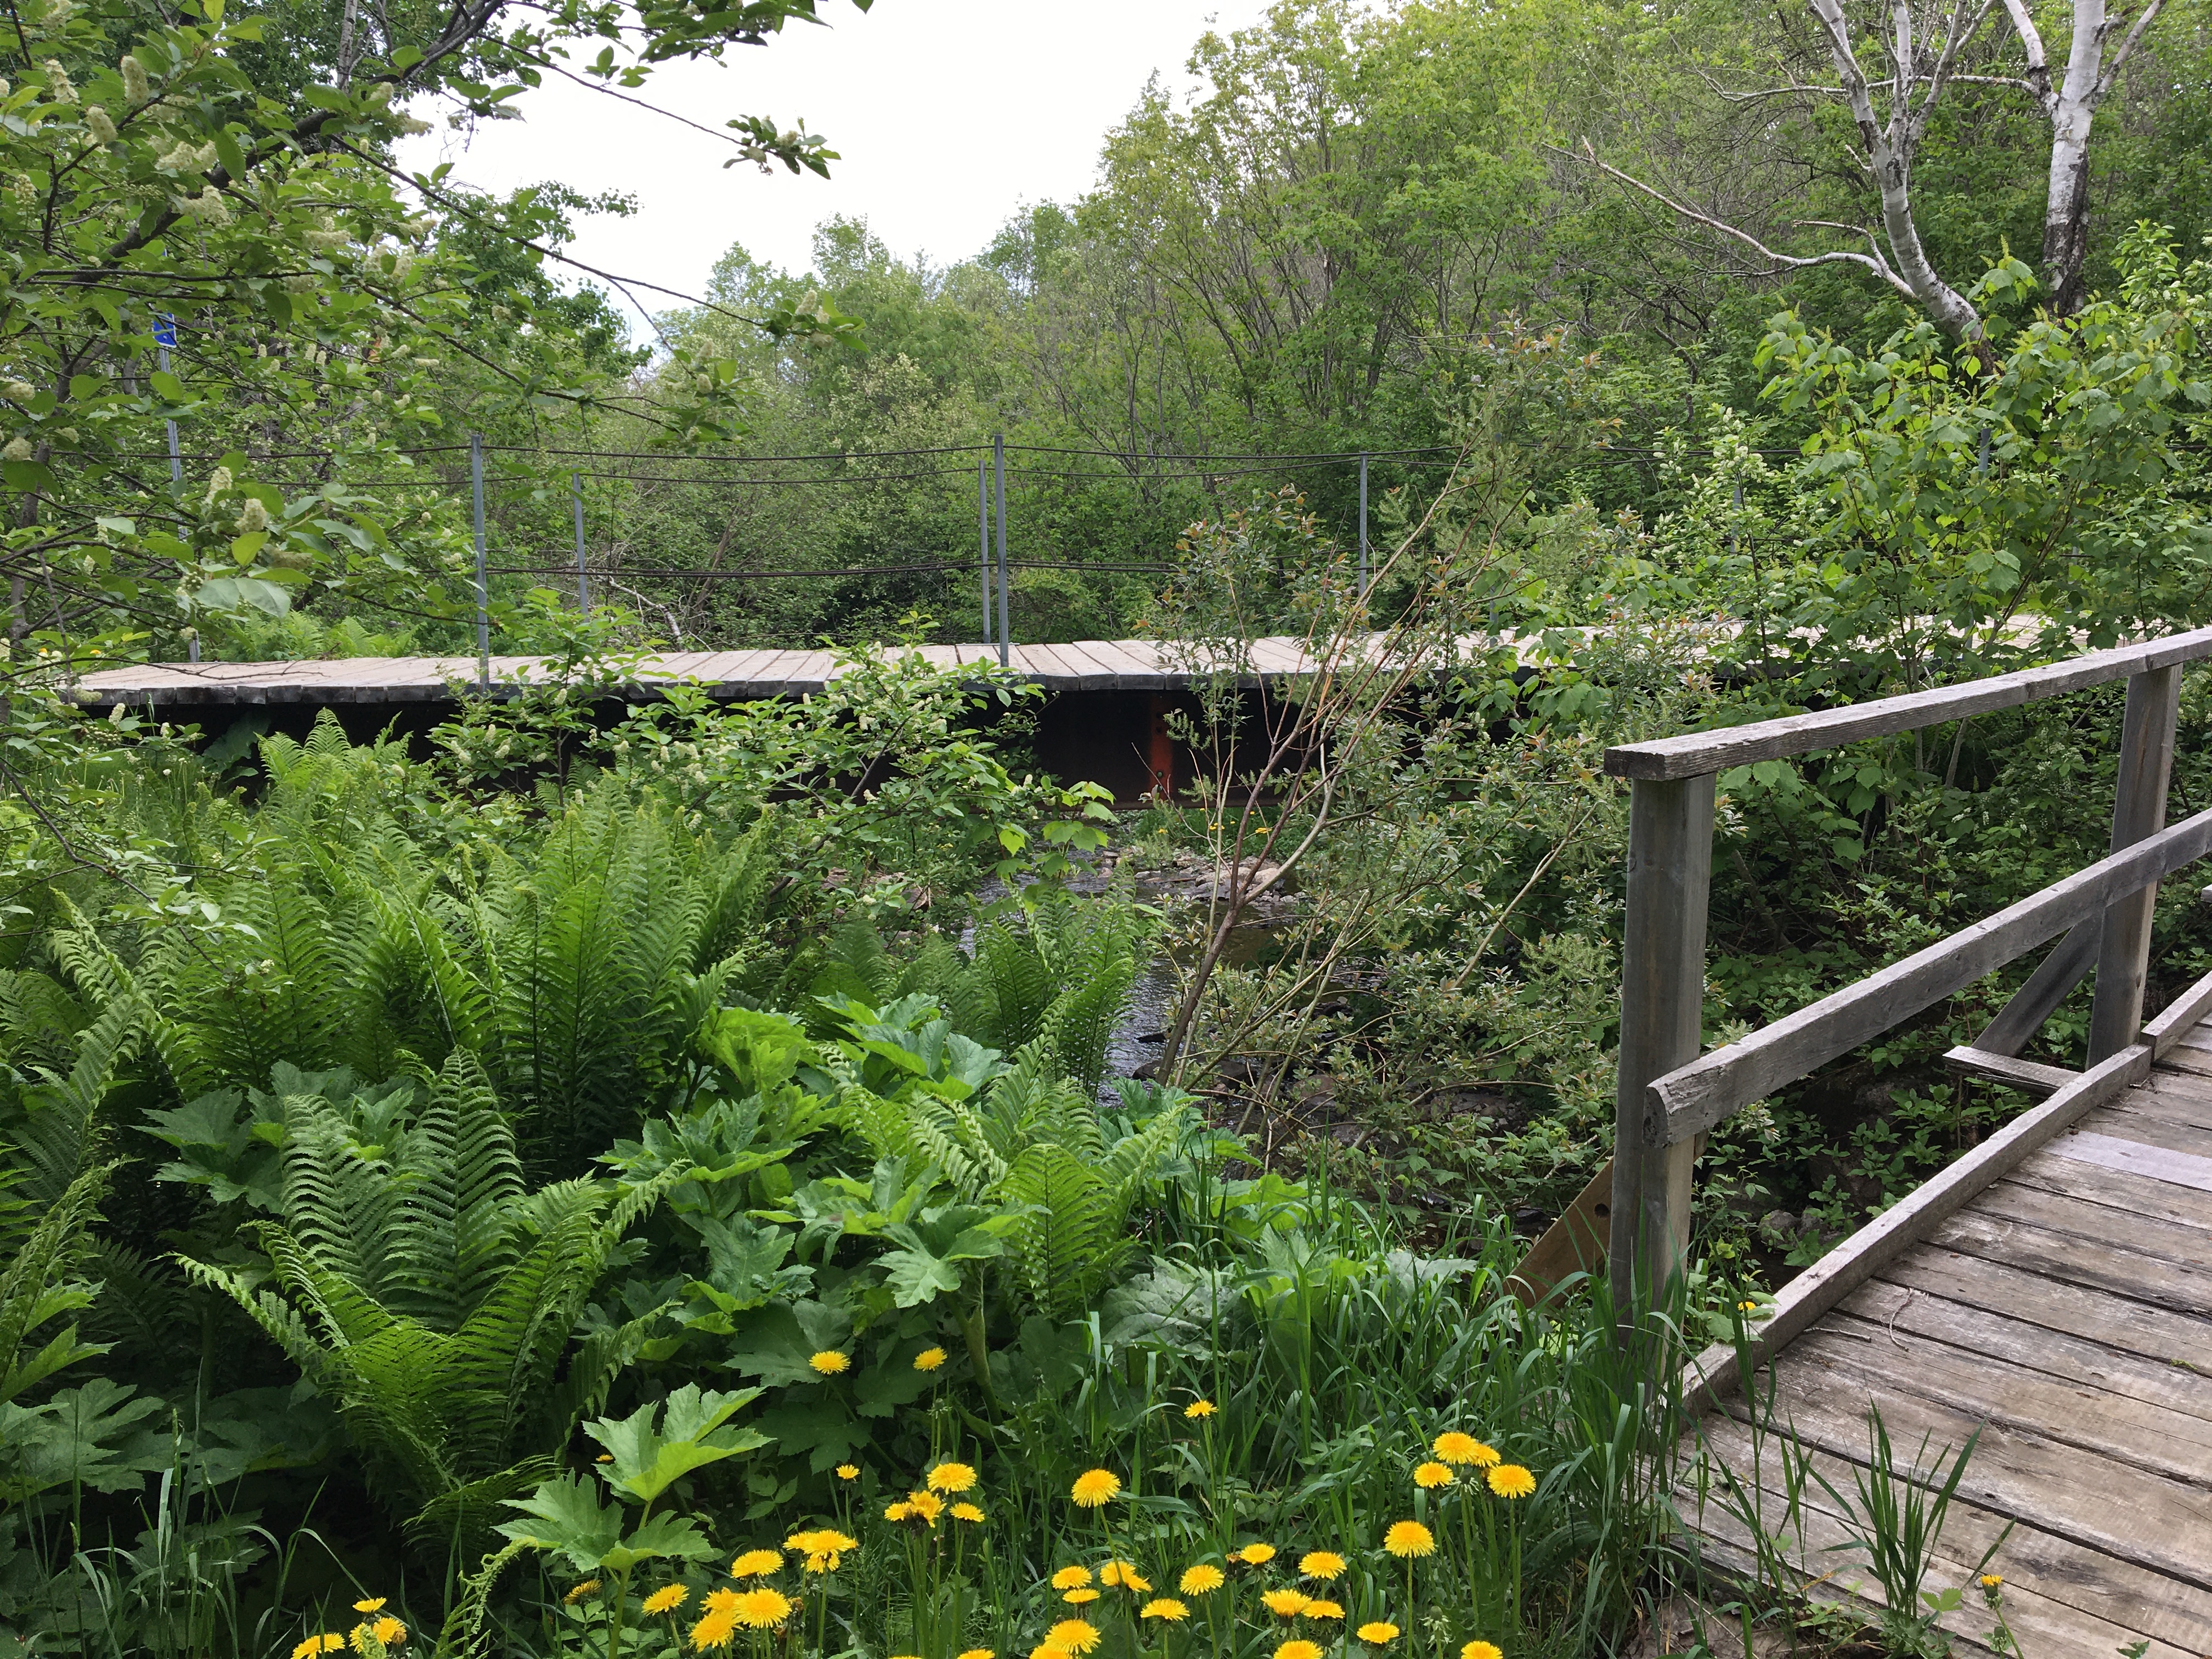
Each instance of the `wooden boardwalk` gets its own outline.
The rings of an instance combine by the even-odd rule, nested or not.
[[[1869,1407],[1878,1406],[1900,1462],[1910,1463],[1922,1443],[1955,1449],[1982,1429],[1926,1588],[1966,1587],[1968,1607],[1942,1620],[1962,1652],[1978,1652],[1992,1623],[1972,1583],[1976,1562],[2010,1525],[1988,1570],[2003,1576],[2006,1613],[2027,1656],[2113,1656],[2141,1641],[2149,1659],[2202,1659],[2212,1651],[2212,1024],[2182,1033],[2146,1081],[2089,1112],[1887,1264],[1781,1351],[1772,1367],[1772,1422],[1793,1434],[1837,1491],[1856,1500],[1855,1476],[1869,1462]],[[1813,1486],[1802,1535],[1807,1576],[1838,1591],[1858,1581],[1878,1607],[1862,1553],[1824,1553],[1849,1536],[1832,1498]],[[1731,1392],[1699,1424],[1708,1451],[1751,1483],[1752,1459],[1746,1400]],[[1750,1565],[1743,1528],[1710,1498],[1695,1516],[1713,1565],[1737,1572]],[[1760,1455],[1768,1530],[1779,1529],[1784,1504],[1771,1442]]]

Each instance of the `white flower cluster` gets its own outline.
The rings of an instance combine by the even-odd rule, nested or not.
[[[74,106],[78,102],[78,94],[64,68],[58,60],[49,58],[43,65],[48,95],[55,102]]]
[[[94,105],[87,107],[84,112],[85,125],[98,143],[106,144],[115,143],[118,136],[116,125],[101,106]]]
[[[269,523],[267,511],[264,506],[258,499],[248,497],[242,505],[236,521],[240,532],[250,533],[266,530]]]
[[[151,100],[152,94],[149,77],[144,65],[134,57],[126,54],[120,62],[119,70],[126,96],[133,106],[141,106]]]
[[[204,506],[212,507],[219,496],[227,492],[234,486],[233,476],[228,468],[218,465],[210,476]]]

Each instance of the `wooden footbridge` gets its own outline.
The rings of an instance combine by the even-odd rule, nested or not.
[[[2005,676],[1863,705],[1613,749],[1606,768],[1632,787],[1616,1146],[1610,1194],[1585,1194],[1586,1213],[1608,1222],[1612,1284],[1650,1306],[1650,1285],[1685,1261],[1694,1165],[1707,1130],[2044,944],[2059,941],[1977,1042],[1947,1057],[1954,1068],[2043,1097],[2038,1104],[1806,1270],[1751,1328],[1747,1380],[1734,1346],[1708,1350],[1684,1371],[1702,1451],[1758,1492],[1761,1526],[1821,1595],[1875,1594],[1863,1556],[1832,1550],[1850,1535],[1834,1498],[1808,1482],[1793,1514],[1772,1435],[1786,1436],[1846,1498],[1869,1462],[1869,1407],[1878,1407],[1901,1463],[1980,1432],[1926,1588],[1966,1587],[1968,1606],[1943,1619],[1962,1652],[1978,1652],[1993,1626],[1972,1577],[1991,1544],[2010,1626],[2030,1659],[2139,1654],[2155,1659],[2212,1656],[2212,975],[2142,1021],[2153,906],[2159,881],[2212,852],[2212,810],[2166,823],[2181,670],[2212,653],[2208,629]],[[1710,1054],[1699,1054],[1716,775],[1726,769],[1954,721],[2124,678],[2128,684],[2110,857],[1878,973]],[[2092,969],[2096,973],[2087,1065],[2078,1073],[2017,1058],[2045,1020]],[[1753,1566],[1753,1537],[1710,1495],[1700,1506],[1684,1486],[1685,1517],[1709,1562],[1737,1573]],[[1753,1425],[1771,1436],[1755,1460]]]

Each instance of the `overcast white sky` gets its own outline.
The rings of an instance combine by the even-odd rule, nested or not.
[[[525,119],[483,125],[468,141],[443,127],[407,142],[402,158],[411,169],[452,159],[459,179],[491,191],[554,178],[586,192],[625,190],[639,198],[636,216],[586,221],[571,251],[585,262],[696,295],[714,260],[733,242],[788,270],[808,267],[812,227],[835,212],[861,217],[897,252],[947,263],[977,252],[1019,203],[1071,199],[1091,184],[1102,137],[1133,107],[1151,73],[1180,93],[1190,47],[1209,26],[1226,32],[1260,21],[1267,0],[881,0],[865,15],[842,0],[826,0],[830,27],[793,27],[764,49],[732,48],[726,64],[662,65],[637,95],[715,130],[738,113],[763,112],[787,127],[801,118],[842,155],[830,179],[720,164],[734,152],[712,137],[555,78],[520,100]]]

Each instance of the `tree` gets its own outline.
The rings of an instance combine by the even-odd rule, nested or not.
[[[1784,48],[1781,85],[1723,93],[1731,102],[1763,106],[1780,100],[1813,115],[1821,102],[1840,103],[1856,136],[1856,157],[1877,197],[1880,232],[1853,224],[1802,219],[1795,227],[1844,233],[1865,246],[1827,249],[1805,256],[1779,251],[1731,216],[1709,212],[1607,161],[1585,141],[1585,157],[1605,173],[1658,200],[1677,215],[1750,247],[1774,275],[1829,264],[1860,267],[1919,308],[1953,339],[1978,342],[1984,335],[1984,319],[1972,299],[1936,268],[1917,216],[1911,174],[1939,107],[1954,86],[1978,85],[2025,92],[2034,100],[2050,127],[2047,190],[2041,250],[2044,286],[2062,314],[2078,308],[2085,295],[2083,274],[2088,250],[2090,137],[2094,116],[2163,9],[2164,0],[2147,0],[2130,24],[2112,13],[2104,0],[2070,0],[2068,56],[2056,80],[2040,30],[2025,0],[2002,0],[2014,48],[1983,38],[1998,0],[1953,0],[1928,8],[1897,0],[1877,12],[1849,13],[1844,0],[1806,0],[1817,27],[1818,48],[1838,80],[1833,86],[1814,80],[1810,53]],[[1863,60],[1877,52],[1887,76],[1870,76]]]

